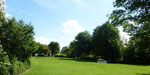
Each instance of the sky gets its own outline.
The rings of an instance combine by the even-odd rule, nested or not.
[[[74,40],[76,35],[80,32],[82,32],[86,30],[90,32],[90,34],[92,34],[94,29],[99,25],[101,25],[107,21],[108,19],[107,15],[111,13],[115,8],[114,9],[113,4],[114,0],[6,0],[6,10],[5,10],[8,16],[13,17],[14,17],[18,20],[24,20],[26,24],[31,22],[34,27],[35,36],[35,41],[39,42],[43,44],[48,44],[53,41],[59,42],[61,48],[70,44],[70,42]],[[129,38],[129,36],[123,32],[121,30],[121,33],[120,33],[122,37]]]

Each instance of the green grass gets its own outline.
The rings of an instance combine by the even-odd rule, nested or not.
[[[33,57],[32,60],[32,65],[31,69],[30,69],[26,72],[22,74],[25,75],[150,75],[150,66],[144,66],[134,65],[118,64],[104,64],[92,62],[82,61],[77,60],[69,58],[60,58],[44,57]]]

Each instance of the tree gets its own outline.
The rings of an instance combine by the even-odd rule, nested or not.
[[[114,3],[114,7],[116,7],[119,9],[114,10],[110,16],[110,19],[111,23],[117,26],[122,26],[124,27],[124,31],[129,33],[130,35],[134,35],[139,28],[140,30],[140,26],[143,26],[146,21],[146,23],[150,22],[149,20],[150,18],[150,10],[149,12],[150,6],[150,1],[148,0],[116,0]]]
[[[76,45],[77,45],[75,50],[76,50],[77,57],[84,57],[90,54],[90,53],[92,49],[91,50],[92,42],[92,35],[90,35],[88,31],[85,31],[80,33],[75,37],[77,38],[75,38],[77,42],[76,41]]]
[[[68,51],[70,51],[70,49],[66,46],[62,48],[60,54],[63,54],[68,55]]]
[[[1,15],[0,18],[1,16],[0,21],[1,24],[0,29],[0,37],[1,43],[3,46],[4,51],[7,52],[10,58],[10,59],[14,57],[18,58],[20,61],[24,61],[28,59],[32,54],[32,52],[34,52],[36,48],[35,45],[34,36],[33,38],[34,33],[33,29],[34,29],[32,25],[31,27],[31,23],[27,24],[25,24],[21,19],[18,23],[15,19],[15,18],[5,20],[7,19],[3,18],[2,17]]]
[[[66,47],[63,47],[60,54],[64,54],[68,57],[75,57],[73,51],[74,49],[70,47],[64,46]]]
[[[93,37],[93,41],[94,43],[96,56],[99,56],[103,59],[107,60],[109,62],[118,62],[120,57],[120,50],[122,43],[120,40],[119,32],[113,25],[108,22],[107,22],[101,26],[99,26],[94,30]]]
[[[139,64],[150,64],[150,60],[149,62],[150,58],[150,38],[149,34],[150,36],[150,32],[149,28],[150,30],[150,25],[144,24],[146,25],[142,26],[141,27],[131,39],[129,42],[128,46],[126,47],[128,47],[126,52],[124,54],[124,61],[125,63],[129,63],[136,64],[134,63]]]
[[[77,42],[78,41],[74,40],[69,44],[69,48],[70,50],[68,52],[68,57],[78,58],[77,57],[77,53],[76,49],[77,47]]]
[[[60,49],[59,43],[57,42],[52,42],[48,45],[51,51],[53,57],[55,53],[56,54],[59,53]]]
[[[38,42],[39,43],[35,43],[38,45],[38,49],[31,55],[35,55],[37,52],[38,56],[39,54],[40,56],[43,51],[44,45]]]
[[[50,48],[46,45],[44,45],[42,51],[45,55],[50,55]]]
[[[2,45],[0,43],[0,74],[3,75],[9,75],[10,73],[11,64],[10,63],[9,58],[6,52],[3,52]]]
[[[125,32],[129,33],[131,37],[129,43],[127,47],[128,47],[124,54],[124,61],[127,63],[138,63],[145,64],[150,63],[149,61],[150,57],[150,53],[149,32],[150,20],[149,22],[150,16],[150,10],[149,12],[150,6],[150,0],[116,0],[113,5],[119,9],[113,11],[113,12],[110,16],[110,22],[116,25],[117,26],[123,26]],[[130,58],[131,58],[129,62],[128,59]]]

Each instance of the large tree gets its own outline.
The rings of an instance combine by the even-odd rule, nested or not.
[[[122,26],[124,27],[124,31],[128,32],[130,35],[134,35],[139,28],[140,30],[140,26],[143,26],[145,22],[146,23],[149,23],[150,21],[150,0],[116,0],[114,3],[114,7],[116,7],[119,9],[114,10],[110,16],[110,19],[111,23],[117,26]]]
[[[124,62],[126,63],[130,63],[135,64],[133,63],[140,64],[150,64],[150,60],[149,62],[150,58],[150,25],[143,25],[145,26],[141,26],[141,28],[137,31],[135,35],[133,36],[132,37],[127,46],[127,49],[124,54]]]
[[[7,19],[7,21],[4,17],[3,19],[1,15],[0,18],[1,16],[0,21],[1,24],[0,29],[0,37],[1,43],[5,52],[7,52],[10,57],[10,58],[15,57],[22,61],[23,61],[29,58],[32,54],[32,52],[33,52],[38,48],[34,46],[36,46],[33,35],[34,35],[33,26],[31,26],[31,23],[27,24],[25,24],[22,20],[18,22],[13,18],[11,19]]]
[[[113,12],[110,16],[110,22],[117,26],[123,26],[125,32],[129,33],[131,37],[129,43],[127,47],[128,47],[124,54],[124,61],[126,61],[128,63],[150,63],[150,62],[147,61],[150,59],[150,42],[149,44],[150,39],[149,35],[150,29],[149,31],[150,27],[149,27],[150,25],[150,0],[116,0],[113,5],[119,9],[113,11]],[[129,60],[135,60],[132,62],[133,61],[128,61],[129,58],[132,58]]]
[[[59,43],[57,42],[52,42],[48,45],[51,51],[53,57],[55,53],[56,54],[59,53],[60,49]]]
[[[77,35],[75,39],[76,39],[77,43],[76,46],[77,44],[76,49],[76,53],[77,57],[84,57],[90,54],[90,53],[92,49],[91,50],[92,46],[92,35],[89,35],[91,34],[87,31],[83,31],[85,32],[82,32]]]
[[[117,62],[119,60],[120,56],[120,51],[122,43],[120,40],[119,31],[113,26],[115,25],[113,25],[108,22],[107,22],[101,26],[99,26],[94,30],[93,37],[93,41],[94,43],[96,56],[99,56],[103,59],[107,60],[109,62]]]

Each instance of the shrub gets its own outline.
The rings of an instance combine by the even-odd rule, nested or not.
[[[10,73],[10,69],[11,65],[9,61],[8,54],[7,56],[6,52],[3,52],[2,47],[0,44],[0,75],[9,75]]]
[[[90,61],[94,61],[94,62],[98,60],[92,55],[87,55],[89,56],[86,56],[82,59]]]
[[[66,55],[64,54],[55,54],[55,57],[66,57]]]
[[[29,65],[27,61],[23,62],[22,61],[18,61],[17,58],[14,57],[11,61],[12,62],[11,73],[11,74],[16,75],[23,72],[30,67],[29,66]]]

